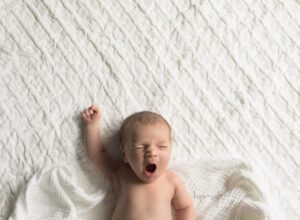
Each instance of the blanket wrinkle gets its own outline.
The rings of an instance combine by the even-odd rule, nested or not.
[[[111,185],[100,175],[95,175],[94,171],[84,169],[76,163],[72,163],[58,167],[49,167],[37,172],[19,194],[14,211],[10,216],[8,220],[62,219],[66,220],[71,219],[76,219],[81,220],[88,219],[92,220],[101,219],[110,219],[115,202],[115,198],[113,194]],[[259,190],[256,185],[257,180],[250,167],[243,162],[237,159],[229,159],[225,160],[203,158],[187,161],[173,161],[169,168],[175,172],[182,178],[193,201],[197,215],[197,220],[208,220],[212,219],[217,220],[233,220],[237,219],[242,220],[265,220],[269,219],[268,212],[263,195]]]

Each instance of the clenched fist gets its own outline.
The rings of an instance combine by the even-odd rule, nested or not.
[[[85,124],[86,125],[98,125],[98,122],[100,118],[100,109],[94,104],[89,107],[85,109],[81,112],[81,116],[83,121]]]

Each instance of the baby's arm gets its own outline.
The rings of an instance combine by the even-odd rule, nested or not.
[[[97,170],[98,170],[106,177],[112,181],[113,174],[115,174],[118,166],[117,162],[116,162],[106,153],[105,149],[102,144],[101,140],[99,124],[100,114],[100,109],[95,105],[93,105],[88,108],[84,110],[81,114],[84,124],[84,137],[87,154],[88,157]]]
[[[175,219],[178,220],[195,220],[196,218],[196,216],[192,201],[188,193],[185,188],[183,181],[177,176],[175,176],[175,189],[174,196],[172,200],[173,208],[174,206],[175,215]]]

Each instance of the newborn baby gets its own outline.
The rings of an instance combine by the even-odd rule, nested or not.
[[[126,118],[121,127],[121,139],[120,146],[123,156],[123,161],[118,161],[112,158],[106,151],[101,142],[99,124],[100,112],[97,106],[92,105],[81,113],[85,126],[85,140],[87,155],[97,170],[110,180],[116,197],[116,205],[113,214],[112,220],[172,220],[172,212],[176,220],[195,220],[195,213],[191,199],[181,179],[173,172],[167,169],[167,165],[171,155],[171,128],[167,121],[161,116],[152,112],[138,112]]]

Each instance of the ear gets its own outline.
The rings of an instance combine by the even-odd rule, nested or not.
[[[124,145],[123,147],[121,143],[119,146],[119,147],[121,151],[123,159],[124,162],[127,163],[128,163],[128,161],[125,154]]]

